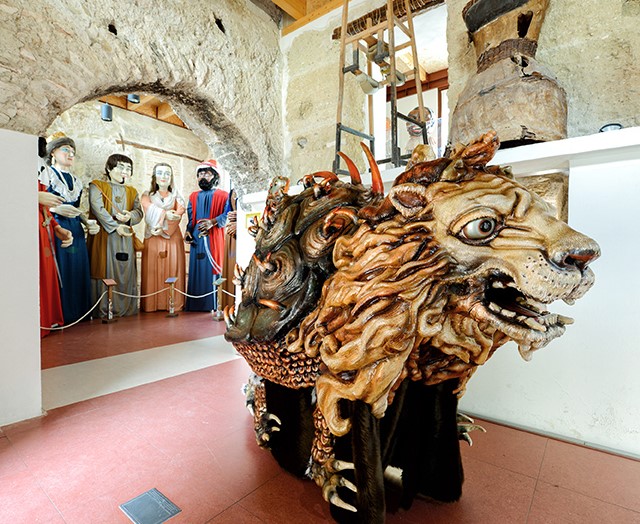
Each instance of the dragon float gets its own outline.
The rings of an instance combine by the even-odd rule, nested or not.
[[[460,498],[463,478],[459,439],[470,425],[461,424],[456,404],[473,372],[507,341],[514,341],[525,359],[563,333],[572,319],[549,311],[547,305],[559,299],[571,304],[592,286],[594,278],[588,264],[599,256],[599,244],[555,217],[549,204],[514,181],[508,169],[488,165],[500,145],[494,131],[469,144],[458,146],[440,159],[416,163],[398,176],[386,197],[378,167],[365,145],[372,176],[371,188],[364,187],[355,164],[344,155],[352,180],[343,183],[334,172],[319,172],[304,177],[302,193],[288,195],[289,180],[276,176],[271,185],[262,219],[254,228],[256,250],[246,270],[236,269],[236,283],[242,287],[241,302],[225,311],[227,337],[255,373],[246,388],[248,405],[253,413],[257,442],[269,448],[282,467],[297,475],[310,477],[319,485],[336,521],[373,523],[385,521],[385,471],[400,471],[400,504],[407,508],[418,494],[447,502]]]

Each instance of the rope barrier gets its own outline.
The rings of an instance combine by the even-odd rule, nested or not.
[[[165,288],[155,292],[143,295],[131,295],[115,290],[114,289],[113,293],[116,294],[130,298],[145,298],[159,294],[165,292],[169,290],[169,288]]]
[[[187,297],[196,299],[205,297],[211,295],[217,291],[215,290],[214,290],[205,294],[196,296],[194,295],[190,295],[176,288],[175,287],[175,291]]]
[[[91,313],[104,297],[108,293],[105,291],[98,299],[94,305],[81,317],[72,323],[64,326],[48,327],[49,328],[40,326],[40,329],[49,331],[58,330],[63,330],[75,325],[80,322]]]
[[[93,306],[81,317],[72,323],[64,326],[46,327],[40,326],[40,329],[50,331],[64,330],[77,324],[89,315],[98,305],[109,291],[104,291]],[[143,295],[131,295],[114,290],[113,293],[130,298],[144,298],[156,295],[168,291],[170,288],[165,288],[155,292]],[[202,295],[191,295],[177,288],[173,289],[186,297],[196,299],[205,297],[211,295],[217,291],[215,290]],[[230,296],[235,298],[235,294],[229,292],[223,289],[220,290]]]

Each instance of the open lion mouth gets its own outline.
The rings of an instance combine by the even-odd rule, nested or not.
[[[565,325],[573,323],[573,319],[563,315],[549,312],[544,303],[535,300],[519,289],[512,278],[503,274],[493,274],[486,279],[482,298],[473,307],[471,313],[477,320],[487,322],[516,342],[521,356],[526,360],[530,360],[534,351],[543,347],[552,340],[562,335],[565,330]]]

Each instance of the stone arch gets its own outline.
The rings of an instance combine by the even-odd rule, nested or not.
[[[159,81],[152,84],[145,83],[116,86],[102,89],[85,97],[78,102],[91,101],[109,94],[130,93],[141,93],[155,95],[170,104],[176,113],[192,132],[207,144],[212,154],[231,176],[235,183],[242,188],[246,188],[247,184],[251,186],[252,179],[260,170],[261,166],[257,155],[250,142],[241,131],[224,113],[212,98],[199,92],[195,86],[175,88],[164,86]]]
[[[207,0],[176,2],[169,0],[115,0],[88,5],[81,0],[58,0],[35,8],[26,3],[14,2],[4,6],[0,29],[3,52],[0,56],[0,127],[37,135],[42,134],[58,115],[74,105],[109,93],[146,92],[164,98],[195,134],[203,140],[232,176],[240,193],[264,189],[271,177],[282,170],[282,57],[279,45],[279,27],[270,15],[249,1],[227,2],[213,5]]]

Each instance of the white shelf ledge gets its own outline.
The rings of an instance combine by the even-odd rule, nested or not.
[[[550,171],[567,170],[571,167],[589,165],[640,158],[640,127],[633,127],[624,129],[578,137],[517,147],[511,149],[499,150],[491,163],[503,166],[511,166],[514,174],[518,176],[532,175]]]

